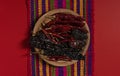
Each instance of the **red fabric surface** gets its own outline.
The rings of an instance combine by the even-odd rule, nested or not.
[[[120,76],[120,68],[119,70],[120,66],[120,33],[119,35],[120,31],[120,7],[119,9],[120,5],[120,0],[95,0],[95,67],[94,65],[95,76]]]
[[[29,71],[30,71],[28,67],[27,66],[29,62],[28,63],[28,58],[26,55],[28,52],[22,46],[22,41],[26,38],[26,34],[28,29],[27,20],[27,8],[26,10],[25,0],[1,0],[0,3],[0,52],[1,50],[0,57],[0,76],[30,76]],[[95,23],[95,29],[94,27],[95,33],[95,53],[94,76],[118,76],[120,75],[119,70],[120,66],[120,62],[119,57],[120,59],[120,36],[119,31],[120,33],[120,13],[119,6],[120,0],[95,0]]]

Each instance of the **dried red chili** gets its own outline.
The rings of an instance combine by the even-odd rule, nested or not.
[[[55,13],[56,19],[67,20],[72,20],[70,21],[74,20],[81,21],[85,21],[85,19],[79,16],[75,16],[71,14],[59,13],[57,13],[56,15]]]

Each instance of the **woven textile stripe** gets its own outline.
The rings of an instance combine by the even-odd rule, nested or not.
[[[39,17],[43,15],[45,13],[50,10],[62,8],[68,9],[72,10],[77,13],[81,15],[80,16],[84,17],[86,20],[90,29],[91,38],[90,43],[90,45],[86,55],[84,59],[82,60],[80,60],[76,63],[72,65],[64,67],[55,67],[48,64],[41,59],[36,55],[31,55],[31,59],[30,59],[32,63],[32,71],[31,69],[32,73],[31,72],[32,76],[93,76],[93,54],[94,56],[93,49],[93,42],[94,44],[93,40],[94,40],[93,36],[94,32],[93,27],[93,0],[28,0],[27,2],[29,7],[28,8],[28,15],[30,15],[28,21],[32,29],[33,29],[35,24]]]

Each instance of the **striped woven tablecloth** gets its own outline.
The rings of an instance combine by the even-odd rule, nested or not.
[[[90,33],[91,37],[90,41],[90,45],[86,55],[83,60],[80,60],[76,63],[72,65],[64,67],[58,67],[52,66],[48,64],[42,60],[36,55],[31,55],[30,59],[31,63],[31,72],[32,76],[93,76],[93,55],[94,57],[93,48],[93,39],[94,41],[93,34],[93,30],[94,32],[93,27],[93,0],[27,0],[28,20],[28,24],[33,28],[38,18],[45,13],[50,10],[54,9],[63,8],[70,9],[79,14],[80,14],[80,16],[84,17],[86,20],[90,29]]]

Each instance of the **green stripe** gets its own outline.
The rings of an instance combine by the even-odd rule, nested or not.
[[[65,67],[67,68],[67,76],[71,76],[71,66],[70,66]],[[66,8],[69,9],[70,9],[70,0],[66,0]]]
[[[50,0],[50,10],[54,9],[54,0]]]
[[[55,67],[53,66],[51,66],[51,76],[55,76]]]
[[[86,20],[86,0],[83,0],[83,16]]]
[[[37,72],[36,71],[36,55],[34,55],[34,60],[35,72],[35,76],[36,76]]]
[[[71,76],[71,66],[67,66],[67,75],[70,76]]]
[[[34,2],[34,24],[36,21],[36,9],[37,11],[36,6],[36,0],[32,1]],[[37,71],[35,70],[37,69],[36,65],[37,67],[36,62],[36,56],[35,54],[34,59],[35,71],[35,76],[37,76]]]
[[[34,0],[34,21],[36,21],[36,1]]]
[[[66,0],[66,8],[69,9],[70,9],[70,0]]]

